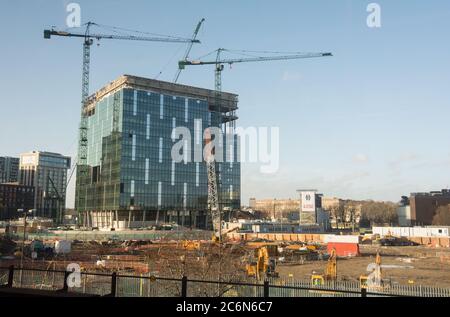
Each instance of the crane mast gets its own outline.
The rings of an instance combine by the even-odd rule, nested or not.
[[[332,56],[332,53],[327,52],[323,53],[299,53],[277,56],[272,56],[252,57],[228,59],[221,59],[220,55],[223,51],[227,51],[226,49],[220,48],[216,50],[216,60],[210,61],[194,60],[190,61],[186,59],[179,61],[178,65],[180,70],[184,69],[185,66],[206,65],[215,65],[215,105],[218,109],[219,113],[222,113],[221,101],[222,83],[222,72],[225,64],[231,65],[235,63],[271,61],[280,60],[287,60],[308,58],[325,57]],[[220,200],[219,196],[220,190],[220,185],[218,182],[218,175],[216,161],[211,148],[211,155],[206,159],[208,183],[208,206],[215,234],[219,241],[222,239],[221,229],[222,227],[222,209],[220,205]],[[206,144],[212,141],[209,133],[206,133]]]

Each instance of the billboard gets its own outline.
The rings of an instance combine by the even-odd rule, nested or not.
[[[303,191],[305,192],[301,192],[301,211],[304,212],[315,212],[316,207],[315,204],[316,199],[315,198],[315,192],[313,191]]]
[[[26,165],[35,165],[37,164],[36,159],[36,155],[34,154],[30,154],[32,155],[22,155],[21,158],[21,164]]]

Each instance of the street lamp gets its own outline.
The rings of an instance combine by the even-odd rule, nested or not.
[[[22,285],[23,262],[24,258],[24,251],[26,236],[26,226],[27,222],[26,221],[28,214],[31,214],[36,210],[32,209],[26,211],[23,209],[17,209],[18,214],[19,213],[23,213],[24,222],[23,227],[23,238],[21,251],[20,268],[21,268],[20,275],[20,282]]]

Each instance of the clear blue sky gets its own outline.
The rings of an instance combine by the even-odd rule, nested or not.
[[[450,130],[448,126],[450,115],[450,3],[446,1],[420,1],[416,0],[378,1],[382,10],[382,27],[378,29],[367,28],[366,22],[368,1],[359,0],[351,1],[256,1],[80,1],[82,23],[90,21],[144,31],[189,37],[200,17],[207,18],[199,36],[203,44],[193,47],[192,57],[200,56],[219,47],[234,49],[284,51],[332,51],[335,57],[330,58],[262,63],[237,64],[223,73],[223,89],[240,94],[239,126],[279,126],[281,139],[279,172],[269,176],[260,174],[258,166],[246,164],[242,168],[242,203],[247,204],[249,198],[296,197],[296,188],[315,187],[328,196],[361,199],[399,200],[400,196],[411,192],[441,189],[450,185]],[[2,1],[0,13],[0,36],[2,40],[0,64],[1,73],[0,82],[0,155],[13,155],[35,149],[54,151],[75,157],[80,100],[82,39],[43,39],[43,29],[54,25],[64,30],[66,17],[65,7],[70,1],[35,1]],[[93,45],[91,59],[91,92],[124,73],[154,78],[162,69],[161,80],[172,80],[178,59],[182,56],[185,45],[103,40],[99,47]],[[213,89],[213,69],[208,67],[193,67],[182,73],[181,82]],[[73,186],[69,187],[69,206],[73,198]]]

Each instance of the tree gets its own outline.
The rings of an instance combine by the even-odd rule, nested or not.
[[[435,225],[446,226],[450,226],[450,205],[445,205],[447,206],[442,206],[438,207],[433,218],[432,224]]]
[[[398,221],[396,211],[396,204],[389,202],[384,202],[366,201],[362,203],[361,212],[361,224],[373,226],[372,225],[376,224],[396,224]]]
[[[346,209],[344,204],[340,204],[336,207],[335,211],[336,217],[336,222],[338,229],[340,223],[343,224],[345,223],[345,217]]]

